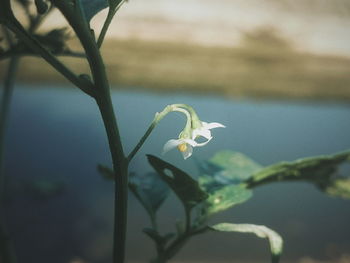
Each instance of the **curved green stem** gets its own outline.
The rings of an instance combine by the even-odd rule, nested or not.
[[[116,13],[120,8],[125,1],[126,0],[122,0],[116,7],[111,6],[108,11],[108,13],[106,19],[104,23],[97,41],[97,44],[99,48],[101,47],[104,40],[105,36],[112,21]]]
[[[191,117],[189,113],[185,109],[181,108],[180,108],[176,105],[182,105],[180,104],[173,104],[165,107],[165,109],[161,112],[156,114],[148,129],[147,129],[145,133],[141,138],[140,140],[128,156],[126,161],[130,162],[142,146],[153,130],[162,119],[169,113],[173,111],[181,112],[182,113],[186,115],[187,119],[186,124],[186,128],[191,122]]]

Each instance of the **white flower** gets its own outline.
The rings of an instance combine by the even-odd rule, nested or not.
[[[221,127],[226,127],[220,123],[212,122],[214,123],[199,122],[198,127],[199,128],[191,129],[189,133],[183,132],[179,134],[179,139],[172,139],[166,142],[163,149],[163,154],[177,147],[182,154],[184,159],[188,158],[192,155],[194,147],[198,147],[205,146],[212,138],[210,129]],[[195,139],[199,137],[203,137],[207,140],[199,144]],[[191,139],[187,138],[191,136]]]
[[[201,143],[197,143],[195,140],[191,139],[180,138],[178,139],[172,139],[166,142],[163,148],[163,154],[177,147],[178,149],[182,154],[184,159],[186,159],[190,157],[192,155],[193,151],[193,147],[198,147],[206,145],[211,139],[210,137],[206,142]]]
[[[212,138],[210,129],[217,128],[222,127],[220,128],[225,128],[225,126],[221,124],[216,122],[208,123],[204,122],[200,122],[200,124],[198,128],[192,130],[192,139],[195,139],[201,136],[207,139],[208,140]]]

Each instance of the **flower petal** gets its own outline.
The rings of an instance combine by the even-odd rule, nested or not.
[[[193,152],[193,148],[189,145],[188,144],[186,151],[182,152],[183,157],[185,160],[191,156]]]
[[[189,139],[183,139],[184,142],[193,147],[200,147],[205,145],[214,137],[211,137],[207,139],[208,140],[202,143],[199,143],[193,140]]]
[[[190,139],[181,139],[182,142],[187,144],[193,147],[195,147],[199,144],[194,140]]]
[[[210,123],[202,122],[203,128],[206,129],[210,129],[217,128],[222,127],[220,128],[225,128],[226,126],[220,123],[214,122]]]
[[[196,137],[201,136],[207,139],[212,138],[211,133],[209,129],[204,129],[206,128],[203,127],[193,130],[192,135],[193,139],[198,138]]]
[[[183,140],[179,139],[175,140],[177,139],[172,139],[168,141],[167,141],[164,146],[163,149],[163,154],[171,150],[184,142]]]
[[[202,143],[198,143],[197,141],[196,146],[197,147],[201,147],[206,145],[213,137],[210,137],[206,139],[208,140]]]

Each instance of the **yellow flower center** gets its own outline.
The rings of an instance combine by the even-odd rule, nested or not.
[[[185,152],[187,149],[187,145],[188,144],[184,143],[177,146],[177,147],[180,152]]]

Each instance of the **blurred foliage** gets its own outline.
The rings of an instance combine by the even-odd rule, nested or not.
[[[166,183],[155,173],[148,173],[142,176],[140,175],[131,174],[129,180],[129,187],[130,189],[146,210],[150,215],[150,216],[154,216],[157,211],[168,195],[170,191],[170,189]]]

